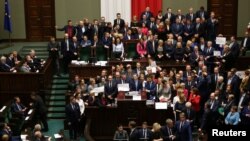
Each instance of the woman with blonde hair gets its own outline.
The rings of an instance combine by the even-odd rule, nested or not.
[[[183,112],[184,112],[185,108],[186,108],[185,103],[186,105],[186,98],[184,94],[182,93],[179,97],[179,101],[176,102],[174,110],[175,108],[175,111],[174,111],[176,115],[176,120],[179,120],[179,114]]]
[[[163,141],[163,135],[161,131],[161,125],[160,124],[156,122],[156,123],[153,124],[152,129],[152,141]]]

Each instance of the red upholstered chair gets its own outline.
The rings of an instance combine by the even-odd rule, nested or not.
[[[141,91],[141,99],[143,100],[147,100],[147,95],[146,91]]]
[[[121,100],[125,99],[125,92],[123,91],[119,91],[117,96],[117,100]]]

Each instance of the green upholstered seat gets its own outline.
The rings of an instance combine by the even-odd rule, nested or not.
[[[87,61],[89,60],[90,56],[90,47],[83,47],[85,48],[80,48],[80,60]]]

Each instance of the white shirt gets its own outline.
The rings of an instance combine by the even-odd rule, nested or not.
[[[117,52],[122,53],[121,57],[122,55],[123,57],[124,49],[123,43],[121,43],[116,45],[114,43],[113,46],[113,52]]]
[[[78,100],[77,98],[76,101],[79,105],[81,114],[82,115],[84,113],[85,107],[83,100],[81,99]]]
[[[247,39],[249,38],[245,38],[244,40],[243,47],[246,47]]]

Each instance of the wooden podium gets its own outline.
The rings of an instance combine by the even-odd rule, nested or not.
[[[128,95],[124,94],[127,92],[123,91],[119,91],[117,96],[117,100],[131,99],[133,99],[133,96]],[[140,93],[142,101],[143,100],[147,100],[147,96],[146,91],[141,91]]]

